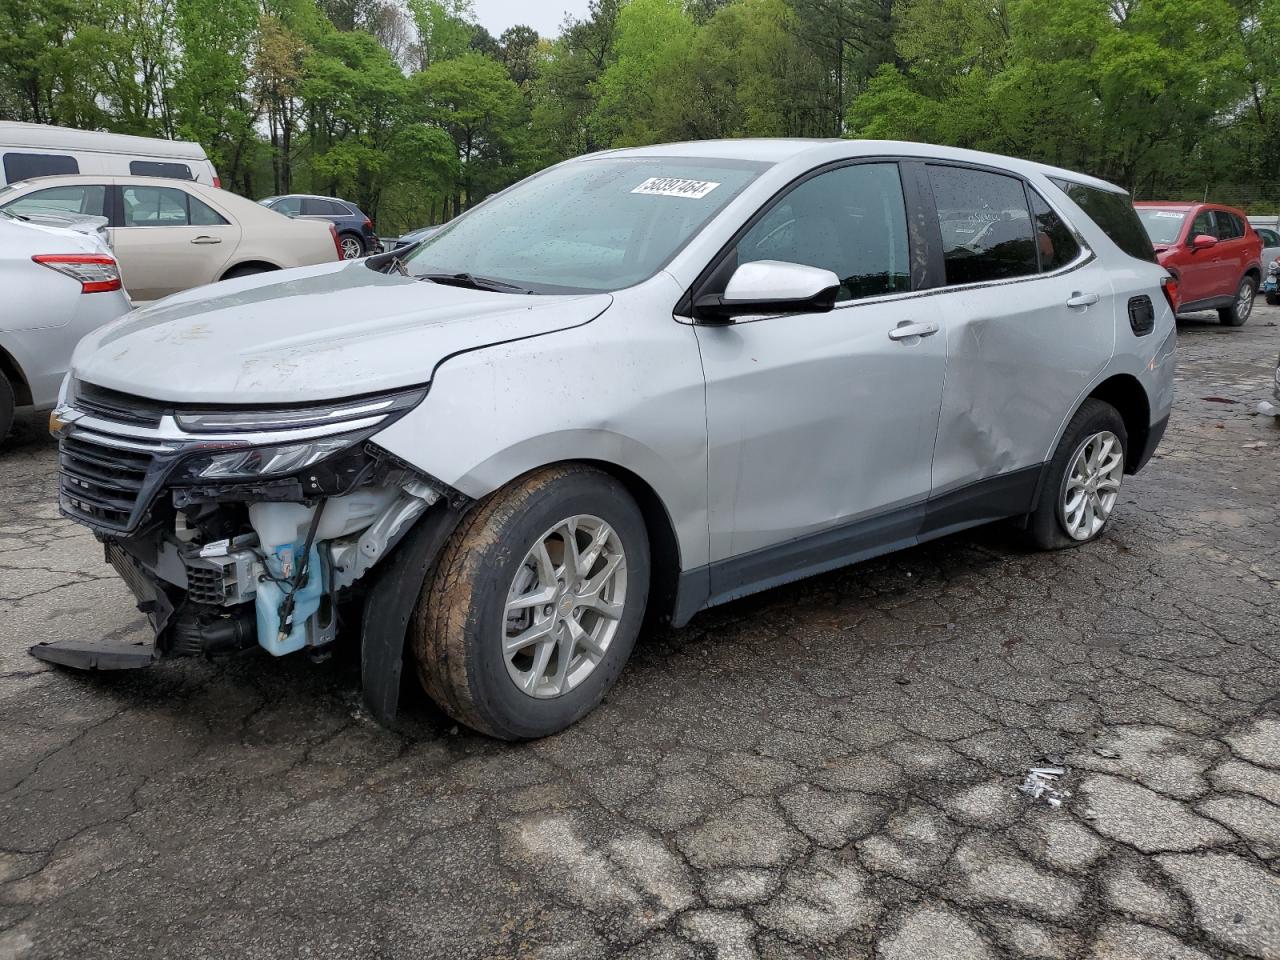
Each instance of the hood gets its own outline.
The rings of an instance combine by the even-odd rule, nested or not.
[[[76,378],[125,393],[176,403],[270,404],[325,400],[427,383],[439,362],[459,352],[581,325],[600,315],[613,300],[608,294],[557,296],[502,294],[448,286],[370,270],[361,260],[252,276],[187,291],[133,312],[85,337],[76,349],[70,368]]]

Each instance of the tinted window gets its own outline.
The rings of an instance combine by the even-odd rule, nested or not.
[[[350,216],[354,215],[353,211],[344,204],[337,201],[326,201],[330,215],[335,216]]]
[[[1128,195],[1055,178],[1051,181],[1077,204],[1099,229],[1124,252],[1138,259],[1155,262],[1156,258],[1152,243],[1135,210]]]
[[[1212,212],[1206,210],[1197,214],[1193,221],[1187,237],[1189,243],[1197,236],[1204,235],[1217,238],[1217,231]]]
[[[188,225],[187,194],[175,188],[126,185],[121,190],[123,205],[123,225],[127,227],[148,226],[167,226]]]
[[[754,162],[705,158],[621,157],[607,155],[553,167],[476,206],[424,241],[406,262],[411,275],[468,272],[540,292],[605,291],[627,287],[651,277],[767,165]]]
[[[946,280],[949,285],[981,282],[1035,274],[1039,268],[1033,227],[1022,182],[1015,178],[976,170],[930,165],[929,173],[942,235]]]
[[[35,191],[3,206],[9,212],[25,216],[78,214],[104,216],[104,201],[106,190],[104,185],[76,185],[52,187]]]
[[[6,181],[13,182],[43,176],[74,174],[79,174],[78,163],[73,156],[26,153],[5,153],[3,160]]]
[[[208,205],[196,197],[187,195],[189,209],[190,221],[191,225],[222,225],[228,223],[225,219]]]
[[[130,175],[164,177],[178,179],[194,179],[188,165],[175,162],[165,162],[138,160],[130,161],[129,168]]]
[[[1042,272],[1049,272],[1060,268],[1074,261],[1081,254],[1080,245],[1070,230],[1057,214],[1050,208],[1045,200],[1033,191],[1029,191],[1031,197],[1033,218],[1035,222],[1037,247],[1040,259],[1040,268]]]
[[[1217,236],[1219,240],[1230,240],[1239,238],[1244,236],[1243,224],[1237,217],[1230,213],[1220,210],[1215,212],[1215,220],[1217,228]]]
[[[1280,234],[1266,228],[1255,228],[1266,247],[1273,247],[1280,246]]]
[[[271,205],[272,209],[286,216],[298,216],[301,212],[301,198],[297,197],[286,197],[277,201]]]
[[[777,260],[829,269],[842,279],[837,300],[851,300],[910,289],[905,206],[897,164],[859,164],[836,169],[804,181],[779,201],[750,230],[738,244],[738,264],[763,260]]]

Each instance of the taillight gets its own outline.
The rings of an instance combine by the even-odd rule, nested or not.
[[[1167,276],[1161,280],[1162,291],[1173,313],[1177,314],[1180,306],[1179,287],[1177,278],[1173,276]]]
[[[215,175],[212,179],[212,184],[215,189],[221,189],[221,185],[219,177]]]
[[[336,255],[338,260],[343,260],[344,258],[341,244],[335,224],[329,223],[329,230],[334,244]]]
[[[119,267],[112,257],[99,254],[48,254],[32,256],[32,260],[74,279],[81,283],[82,293],[105,292],[122,289],[122,285]]]
[[[366,217],[363,224],[364,229],[365,229],[371,233],[374,231],[374,224],[370,217]]]

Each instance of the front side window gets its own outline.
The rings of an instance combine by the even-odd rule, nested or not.
[[[78,163],[74,157],[66,155],[57,155],[30,153],[11,153],[4,154],[3,163],[6,180],[11,183],[36,177],[58,175],[79,174]]]
[[[1156,262],[1156,255],[1150,238],[1127,193],[1106,189],[1057,178],[1050,178],[1056,187],[1062,190],[1119,249],[1132,257],[1150,262]]]
[[[4,205],[4,209],[19,216],[64,215],[78,215],[104,216],[105,185],[72,185],[46,188],[25,195]]]
[[[1031,191],[1032,212],[1036,231],[1036,242],[1039,255],[1041,272],[1051,272],[1070,264],[1079,257],[1081,250],[1079,243],[1068,227],[1039,194]]]
[[[272,209],[286,216],[295,217],[301,215],[301,210],[302,198],[296,197],[286,197],[274,202],[271,206]]]
[[[1186,210],[1143,207],[1137,211],[1143,226],[1153,245],[1170,246],[1177,243],[1187,216]]]
[[[769,165],[757,162],[703,158],[603,157],[553,167],[485,201],[426,239],[407,259],[406,267],[413,276],[469,273],[539,293],[606,292],[630,286],[652,277],[722,208]]]
[[[187,194],[175,188],[127,185],[122,187],[123,223],[124,227],[184,226],[189,224],[187,205]]]
[[[929,176],[941,228],[946,281],[949,286],[1013,278],[1038,273],[1039,265],[1035,234],[1022,182],[1014,177],[963,168],[929,165]]]
[[[1188,243],[1193,242],[1196,237],[1202,235],[1217,238],[1217,231],[1212,212],[1205,209],[1195,216],[1187,236]]]
[[[791,190],[752,227],[737,245],[738,264],[763,260],[775,260],[829,269],[841,279],[837,301],[847,301],[909,290],[910,286],[907,221],[899,170],[896,163],[868,163],[841,167],[812,177]]]

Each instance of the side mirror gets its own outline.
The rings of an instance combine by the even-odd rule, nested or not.
[[[1191,246],[1193,250],[1199,250],[1208,249],[1214,247],[1218,242],[1217,238],[1205,234],[1195,235],[1191,242]]]
[[[832,271],[811,266],[787,262],[765,260],[742,264],[732,274],[723,294],[702,296],[694,305],[699,316],[725,322],[736,316],[767,313],[827,312],[833,309],[840,284],[840,278]]]

